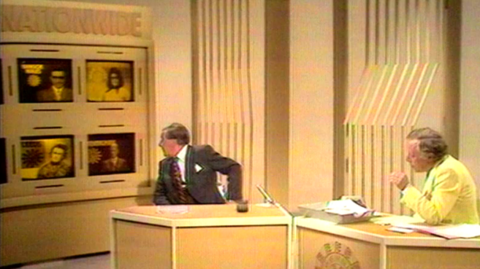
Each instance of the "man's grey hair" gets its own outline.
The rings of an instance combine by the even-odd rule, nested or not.
[[[190,135],[188,129],[183,125],[179,123],[172,123],[172,124],[164,128],[163,128],[162,132],[165,136],[165,138],[170,139],[175,139],[179,145],[185,145],[189,144],[190,140]]]
[[[420,153],[422,158],[427,159],[434,161],[437,161],[441,159],[447,154],[448,154],[447,150],[448,146],[440,133],[430,128],[426,127],[427,128],[420,128],[412,130],[407,136],[407,140],[417,140]]]

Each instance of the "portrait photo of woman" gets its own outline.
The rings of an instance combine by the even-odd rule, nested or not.
[[[131,90],[124,88],[124,81],[123,76],[119,69],[115,67],[111,67],[108,73],[107,84],[108,90],[103,94],[102,101],[110,101],[114,102],[118,101],[122,102],[123,101],[131,101]]]
[[[129,102],[134,101],[133,80],[133,62],[109,61],[87,61],[87,100],[90,102]]]

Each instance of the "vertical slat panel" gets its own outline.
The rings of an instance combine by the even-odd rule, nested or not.
[[[370,64],[377,64],[376,60],[377,54],[376,47],[377,35],[376,37],[377,30],[376,32],[377,27],[376,22],[377,16],[376,12],[377,0],[367,0],[367,45],[366,43],[367,49],[367,63]]]
[[[391,172],[391,167],[392,155],[391,157],[392,142],[390,139],[390,130],[389,126],[382,125],[382,129],[381,133],[382,139],[382,159],[381,180],[381,193],[380,202],[381,204],[379,210],[383,212],[389,212],[392,203],[390,193],[391,184],[388,181],[386,175]]]
[[[356,190],[356,186],[355,181],[357,173],[356,172],[356,163],[357,145],[358,147],[356,136],[357,138],[357,130],[358,125],[352,124],[351,123],[350,134],[351,156],[350,160],[349,171],[350,176],[347,178],[350,178],[351,182],[351,187],[350,192],[346,193],[350,195],[354,195],[357,193]]]
[[[222,1],[223,4],[221,10],[223,17],[222,23],[224,29],[224,33],[222,38],[223,42],[222,51],[223,49],[223,63],[222,67],[224,71],[224,77],[223,75],[224,82],[225,100],[224,104],[225,118],[225,151],[224,151],[227,156],[231,156],[234,151],[233,148],[231,126],[233,119],[233,111],[232,109],[233,105],[231,79],[231,71],[229,63],[231,60],[231,50],[228,48],[232,45],[230,41],[231,30],[230,21],[231,21],[229,9],[229,5],[227,1]]]
[[[443,21],[444,21],[443,9],[446,0],[437,0],[437,15],[438,21],[436,25],[436,31],[438,38],[437,42],[438,42],[436,47],[438,48],[437,53],[438,51],[438,59],[442,59],[442,54],[444,50],[444,46],[443,42],[444,38],[444,25]]]
[[[246,198],[251,197],[252,160],[254,143],[253,128],[254,124],[252,102],[253,95],[250,64],[251,45],[250,36],[250,0],[199,0],[194,2],[193,31],[195,48],[193,49],[196,66],[193,67],[196,88],[194,96],[195,118],[195,143],[202,144],[211,144],[222,154],[233,158],[242,164],[244,172],[244,190],[249,190]],[[221,177],[222,182],[225,183],[225,177]]]
[[[212,21],[211,15],[212,11],[211,2],[213,0],[204,0],[204,13],[205,17],[204,21],[205,37],[205,70],[206,74],[205,79],[205,91],[206,105],[205,109],[206,115],[205,141],[202,141],[202,143],[211,143],[214,141],[214,137],[213,126],[214,122],[212,105],[213,99],[213,93],[214,93],[212,84],[213,80],[212,69],[213,62],[212,51],[212,39],[211,35]]]
[[[245,26],[243,35],[244,39],[243,68],[242,68],[246,95],[244,99],[245,109],[245,134],[244,132],[245,140],[245,146],[246,152],[245,156],[246,160],[246,164],[248,167],[252,167],[253,143],[252,133],[253,131],[253,123],[251,106],[252,100],[251,88],[250,59],[250,30],[249,17],[250,13],[249,6],[249,1],[243,1],[242,10],[245,12],[242,12],[244,24]],[[252,188],[251,189],[252,169],[246,171],[246,179],[247,177],[246,185],[250,193]],[[251,196],[251,193],[248,194]]]
[[[373,126],[369,124],[363,124],[364,135],[363,138],[364,150],[362,153],[363,170],[362,177],[362,187],[363,189],[362,196],[365,197],[366,202],[370,205],[373,205],[372,200],[372,187],[374,183],[372,171],[373,167],[372,158],[374,158],[372,144],[373,139],[372,128]]]
[[[385,36],[386,56],[386,62],[389,64],[395,64],[396,60],[396,48],[395,44],[396,26],[397,19],[395,9],[397,1],[386,0],[386,4],[385,8],[386,18],[385,26],[386,32]]]
[[[346,168],[344,172],[345,183],[344,186],[344,191],[345,195],[351,195],[353,194],[352,187],[352,176],[351,178],[352,173],[350,171],[352,168],[352,153],[353,149],[352,140],[352,124],[344,124],[343,128],[344,130],[344,142],[345,140],[344,146],[345,166]]]
[[[233,94],[235,111],[235,117],[234,140],[236,143],[235,156],[237,161],[238,160],[243,164],[245,163],[244,159],[243,142],[242,135],[243,119],[242,115],[243,111],[241,104],[242,104],[242,94],[240,80],[241,76],[239,71],[240,69],[241,43],[240,41],[241,37],[240,32],[241,26],[241,22],[239,14],[240,10],[240,5],[239,1],[233,0],[232,3],[232,22],[233,27],[232,32],[232,38],[233,42],[232,49],[232,58],[233,60],[231,65],[232,69],[233,88],[234,92]]]
[[[382,172],[383,170],[383,147],[382,126],[375,124],[377,125],[372,125],[373,131],[373,141],[372,141],[374,153],[372,160],[373,164],[373,187],[372,192],[373,198],[372,200],[373,208],[378,208],[379,210],[382,206],[382,199],[381,201],[382,196],[383,182],[382,180],[383,176]]]
[[[390,141],[392,145],[390,152],[391,160],[391,171],[401,171],[401,163],[403,160],[401,157],[402,144],[401,143],[401,134],[398,126],[391,125]],[[399,198],[399,191],[394,187],[390,187],[390,195],[392,202],[390,209],[392,213],[400,213],[400,204],[397,202]]]
[[[358,152],[358,162],[357,160],[358,167],[357,165],[359,175],[358,180],[358,184],[359,192],[361,196],[368,200],[369,197],[366,197],[365,192],[365,172],[366,150],[366,143],[367,139],[366,132],[366,125],[362,124],[359,129],[359,134],[358,138],[359,138],[360,145]]]
[[[221,127],[221,114],[220,107],[221,97],[219,81],[219,49],[218,51],[219,43],[218,7],[218,0],[211,0],[210,5],[210,22],[211,42],[210,46],[212,55],[211,56],[211,77],[212,81],[211,85],[212,97],[212,114],[213,130],[212,128],[213,135],[212,144],[221,151],[220,133]]]
[[[223,60],[224,62],[223,53],[223,36],[222,13],[221,9],[222,1],[216,0],[214,4],[215,12],[214,11],[215,17],[215,32],[214,36],[216,37],[215,44],[216,58],[215,63],[216,89],[218,97],[215,99],[217,100],[216,105],[217,112],[216,113],[218,116],[217,122],[219,122],[217,131],[218,135],[217,143],[219,150],[225,154],[225,142],[226,140],[224,128],[225,124],[225,112],[224,108],[225,102],[224,94],[225,90],[224,83],[224,75]]]
[[[407,53],[406,57],[408,62],[415,62],[414,53],[414,42],[413,40],[415,36],[414,35],[414,4],[415,0],[406,0],[405,3],[406,25],[406,43]]]
[[[419,55],[420,53],[419,60],[421,62],[426,62],[428,61],[428,57],[429,51],[427,45],[427,41],[429,29],[428,30],[427,19],[429,15],[430,15],[427,6],[428,1],[420,1],[418,5],[419,7],[419,45],[418,43],[419,51]]]
[[[205,97],[206,93],[205,91],[206,87],[205,83],[206,81],[206,68],[205,49],[204,20],[204,5],[202,5],[202,2],[196,1],[195,6],[196,10],[194,11],[196,15],[193,19],[193,21],[197,27],[193,40],[199,40],[193,45],[196,46],[193,51],[199,53],[196,56],[198,62],[194,62],[194,70],[197,70],[198,74],[197,77],[197,81],[192,82],[198,87],[195,96],[197,101],[193,103],[198,111],[206,111],[206,101]],[[195,132],[196,130],[195,137],[196,141],[205,141],[205,134],[206,124],[205,113],[194,113],[195,118],[197,122]],[[195,63],[198,65],[197,67]]]
[[[401,214],[411,214],[410,210],[399,205],[400,192],[386,180],[386,176],[394,171],[405,171],[416,186],[422,185],[422,181],[405,161],[404,145],[405,137],[414,127],[421,114],[433,82],[437,76],[443,43],[441,38],[443,29],[442,0],[408,0],[402,1],[380,0],[365,0],[366,29],[365,34],[365,49],[367,57],[367,63],[356,91],[357,95],[352,99],[344,122],[347,135],[345,139],[347,162],[345,193],[364,196],[365,200],[378,210]]]
[[[397,13],[396,19],[397,17],[397,30],[396,35],[397,39],[396,47],[398,55],[397,58],[398,63],[406,64],[410,63],[408,56],[408,27],[407,20],[408,18],[406,6],[407,0],[403,1],[396,1],[397,9],[396,13]]]
[[[386,14],[387,2],[389,0],[378,0],[377,9],[377,23],[378,21],[377,34],[378,43],[377,45],[378,57],[377,63],[383,65],[387,64],[387,44],[386,46],[387,30],[388,25],[387,22],[387,12]]]
[[[220,116],[221,117],[220,122],[220,151],[227,156],[229,156],[229,149],[228,145],[229,141],[228,132],[228,89],[226,75],[227,71],[226,64],[226,37],[227,35],[225,9],[225,2],[217,0],[217,9],[218,17],[217,15],[218,33],[218,59],[218,70],[219,90],[220,100],[219,104]],[[227,176],[221,176],[219,184],[222,186],[227,186]]]

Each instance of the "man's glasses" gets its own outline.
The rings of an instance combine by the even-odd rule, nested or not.
[[[52,78],[57,79],[65,79],[65,77],[63,76],[52,76]]]

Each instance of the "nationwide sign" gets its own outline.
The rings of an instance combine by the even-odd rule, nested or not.
[[[112,10],[84,9],[80,8],[14,5],[2,5],[0,11],[2,23],[2,32],[21,32],[44,33],[65,33],[86,34],[116,36],[126,36],[141,37],[142,21],[142,12],[131,12]]]

